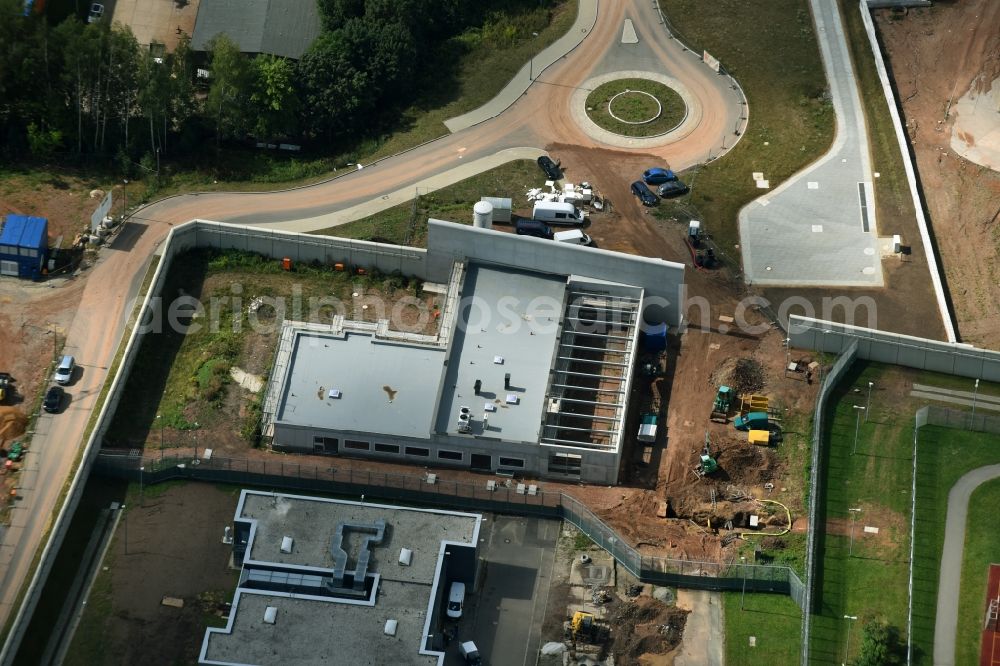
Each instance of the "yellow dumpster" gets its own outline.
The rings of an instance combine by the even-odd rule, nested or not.
[[[769,445],[770,432],[766,430],[750,430],[749,433],[748,440],[750,444],[765,446]]]

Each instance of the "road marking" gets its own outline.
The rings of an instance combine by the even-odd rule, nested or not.
[[[870,226],[868,208],[866,189],[866,184],[863,182],[858,182],[859,202],[860,202],[863,231],[867,233],[870,231]]]

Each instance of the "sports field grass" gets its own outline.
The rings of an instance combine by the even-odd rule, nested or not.
[[[792,598],[784,595],[758,594],[747,594],[741,610],[741,592],[728,592],[723,594],[724,600],[726,648],[726,666],[773,666],[798,663],[799,656],[802,613]],[[751,635],[755,641],[755,647],[750,646]]]
[[[966,473],[981,466],[1000,463],[1000,436],[925,425],[920,431],[918,452],[913,625],[914,663],[932,663],[933,637],[939,572],[947,507],[948,493],[957,480]],[[991,526],[984,538],[991,539],[994,546],[1000,546],[1000,537],[991,522],[1000,504],[996,501],[991,505],[978,506],[974,493],[969,512],[970,523],[985,511],[986,521],[978,524]],[[967,609],[961,607],[960,625],[980,620],[965,614]],[[969,582],[970,570],[963,566],[963,590]],[[1000,560],[1000,547],[993,549],[994,561]],[[974,657],[972,661],[957,659],[955,664],[976,663]],[[978,646],[978,632],[972,641]],[[981,596],[983,581],[979,580],[979,587]],[[960,637],[957,645],[963,645]],[[991,497],[1000,496],[998,492]]]
[[[912,495],[914,414],[926,401],[909,397],[908,388],[913,382],[950,387],[962,384],[955,378],[859,361],[846,375],[831,399],[831,417],[826,428],[825,472],[821,521],[827,527],[816,540],[821,559],[817,575],[816,601],[819,612],[813,616],[810,663],[844,663],[858,656],[863,622],[876,617],[897,628],[905,641],[909,595],[910,508]],[[963,474],[979,466],[1000,462],[1000,437],[926,425],[920,430],[917,471],[916,549],[914,580],[913,664],[931,664],[936,595],[948,491]],[[867,423],[854,406],[867,406],[867,382],[874,381],[876,388]],[[860,618],[851,628],[850,656],[846,655],[850,622],[844,615]],[[853,543],[851,539],[851,508],[857,509]],[[864,525],[880,528],[877,536],[864,534]],[[885,391],[890,384],[898,387],[891,399]],[[992,393],[997,387],[984,384],[980,387]]]
[[[975,664],[979,658],[981,631],[983,627],[986,587],[989,564],[1000,562],[1000,533],[995,526],[996,511],[1000,504],[1000,479],[982,484],[971,496],[970,501],[965,544],[963,559],[955,660],[956,664]]]

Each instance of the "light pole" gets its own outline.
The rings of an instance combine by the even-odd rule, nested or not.
[[[123,210],[122,219],[124,223],[127,212],[127,186],[129,182],[127,179],[123,179]]]
[[[848,509],[851,514],[852,519],[851,522],[850,543],[849,552],[849,558],[853,553],[853,543],[854,537],[855,519],[857,514],[861,512],[861,508],[850,508]]]
[[[743,582],[741,596],[741,611],[745,609],[744,603],[745,599],[746,579],[747,575],[745,560],[745,555],[740,557],[742,563],[743,573]]]
[[[970,422],[970,429],[974,424],[974,420],[977,400],[979,383],[980,380],[977,378],[974,385],[974,394],[972,406],[972,410]]]
[[[856,412],[857,416],[856,421],[856,428],[854,441],[854,445],[852,455],[856,454],[858,439],[861,413],[866,411],[865,407],[854,405],[853,407]]]
[[[196,421],[194,424],[194,457],[196,461],[198,458],[198,431],[199,425]]]
[[[842,666],[846,666],[846,664],[849,659],[850,637],[852,625],[849,622],[846,644],[845,654],[845,658]],[[843,618],[852,622],[858,620],[857,616],[851,616],[845,614]]]
[[[121,506],[121,510],[123,514],[124,526],[124,551],[127,556],[128,553],[128,545],[127,524],[128,526],[127,509],[126,504],[123,503]]]
[[[869,381],[868,384],[868,391],[866,405],[865,416],[865,420],[867,424],[870,409],[871,393],[875,382]]]
[[[160,441],[160,460],[162,465],[164,451],[164,443],[163,426],[162,415],[157,413],[156,418],[159,425]]]
[[[140,466],[139,470],[140,472],[139,478],[140,494],[140,507],[144,506],[143,484],[144,476],[144,466]]]

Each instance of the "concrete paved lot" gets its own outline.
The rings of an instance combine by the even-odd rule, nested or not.
[[[464,614],[458,625],[457,640],[448,645],[446,664],[457,666],[463,663],[458,653],[458,642],[472,639],[479,648],[485,664],[492,666],[527,666],[535,664],[540,644],[542,619],[546,608],[556,543],[561,527],[561,521],[488,514],[481,535],[481,553],[487,562],[480,590],[468,596]]]
[[[837,120],[837,133],[830,151],[819,160],[778,187],[745,207],[740,213],[739,224],[746,279],[749,284],[767,285],[880,287],[884,285],[878,241],[866,125],[844,32],[836,3],[815,0],[811,2],[818,29],[817,34]],[[769,176],[764,168],[764,180]]]

